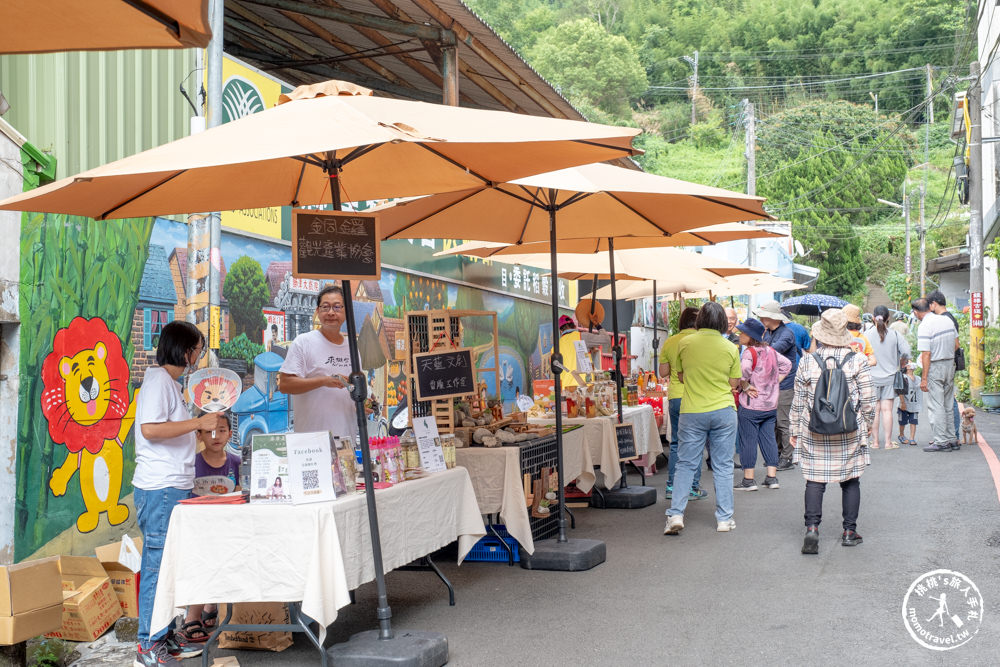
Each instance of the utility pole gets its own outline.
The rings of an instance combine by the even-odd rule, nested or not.
[[[697,123],[696,99],[698,86],[698,73],[699,51],[695,50],[693,57],[686,55],[681,58],[693,67],[693,75],[691,78],[691,98],[692,102],[691,121],[692,126]]]
[[[923,181],[920,191],[920,201],[919,208],[920,224],[918,232],[920,247],[920,296],[926,296],[926,256],[925,252],[926,240],[925,201],[928,184],[929,156],[929,134],[933,116],[933,100],[929,90],[925,115],[924,162]],[[930,86],[930,68],[928,64],[927,68],[928,78],[928,86]]]
[[[742,102],[745,130],[745,155],[747,163],[747,194],[756,196],[756,135],[755,108],[754,104],[745,98]],[[754,239],[747,239],[748,267],[756,265],[756,248]],[[753,313],[753,295],[748,295],[748,317]]]
[[[932,68],[929,62],[926,66],[926,81],[927,89],[928,107],[929,119],[930,125],[934,123],[933,91],[932,72]]]
[[[970,64],[970,76],[972,83],[965,98],[969,113],[971,135],[969,145],[969,191],[970,207],[969,244],[970,270],[970,346],[969,372],[971,397],[979,399],[984,383],[984,339],[983,297],[984,285],[983,254],[983,206],[981,100],[980,67],[978,61]]]
[[[926,241],[925,212],[925,205],[926,185],[920,186],[919,201],[919,221],[918,232],[920,259],[920,296],[926,296]]]
[[[903,211],[905,226],[905,270],[908,299],[912,299],[911,291],[912,277],[911,235],[909,195],[906,188],[907,183],[904,178],[903,189]]]

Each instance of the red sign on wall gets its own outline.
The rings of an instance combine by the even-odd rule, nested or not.
[[[983,292],[972,292],[971,295],[970,311],[971,327],[984,328],[983,296]]]

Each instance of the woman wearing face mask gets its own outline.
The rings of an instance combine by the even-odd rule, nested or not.
[[[175,320],[162,328],[156,355],[156,365],[147,369],[136,401],[135,436],[136,464],[133,482],[138,525],[143,534],[143,545],[139,597],[139,644],[134,664],[144,666],[178,665],[173,656],[192,657],[200,653],[200,646],[178,646],[165,628],[152,629],[150,625],[160,564],[171,513],[178,502],[190,496],[194,485],[197,430],[213,431],[222,427],[222,413],[208,413],[196,418],[192,418],[182,395],[178,380],[187,370],[196,365],[204,349],[204,338],[194,324]]]

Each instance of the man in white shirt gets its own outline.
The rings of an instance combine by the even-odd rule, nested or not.
[[[934,443],[923,450],[929,452],[957,451],[960,447],[951,417],[952,406],[954,402],[954,357],[958,342],[957,333],[950,319],[931,312],[927,298],[918,298],[911,303],[915,316],[921,321],[917,332],[922,371],[920,389],[927,393],[929,410],[933,421]]]
[[[321,290],[317,298],[317,315],[321,325],[319,329],[301,334],[295,338],[280,369],[279,387],[283,393],[294,396],[294,431],[300,433],[330,431],[336,436],[356,436],[358,432],[356,409],[348,388],[348,379],[351,373],[349,344],[340,329],[345,319],[345,301],[340,287],[328,286]]]

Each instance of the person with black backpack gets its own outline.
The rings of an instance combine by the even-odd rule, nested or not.
[[[847,329],[847,316],[839,309],[825,310],[812,329],[812,336],[821,348],[813,354],[803,357],[796,374],[795,387],[790,417],[790,443],[793,448],[793,460],[798,461],[806,481],[804,514],[806,533],[802,547],[802,554],[817,554],[819,545],[818,529],[822,516],[822,500],[828,482],[839,482],[842,491],[843,525],[842,546],[856,546],[863,541],[856,529],[860,506],[860,477],[869,461],[867,444],[875,414],[875,394],[867,358],[852,351],[850,345],[853,339]]]

